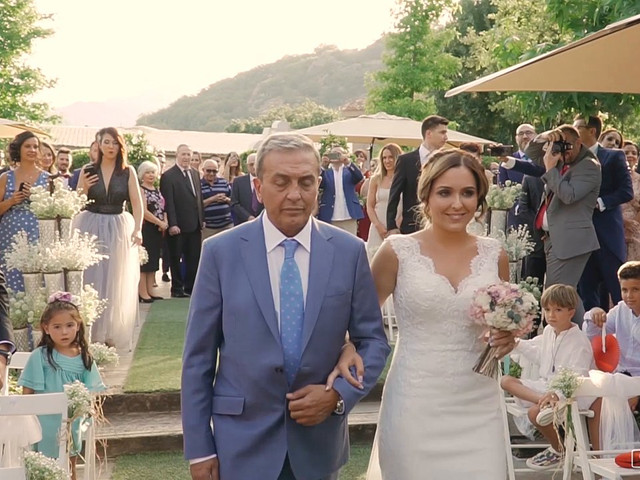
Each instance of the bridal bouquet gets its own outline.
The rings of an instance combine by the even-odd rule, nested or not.
[[[518,285],[502,282],[475,290],[470,309],[470,316],[478,324],[491,329],[513,332],[517,337],[530,332],[538,311],[538,302],[532,294]],[[473,371],[496,379],[499,371],[499,359],[495,357],[496,349],[488,344],[474,367]]]
[[[522,186],[520,184],[507,180],[504,186],[498,186],[492,185],[489,190],[486,197],[486,202],[490,208],[498,210],[510,210],[514,205],[522,190]]]

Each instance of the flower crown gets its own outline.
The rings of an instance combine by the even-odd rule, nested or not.
[[[77,308],[78,298],[70,293],[69,292],[57,291],[49,296],[48,301],[49,304],[56,302],[62,302],[69,303]]]

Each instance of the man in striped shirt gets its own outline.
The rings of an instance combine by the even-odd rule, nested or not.
[[[224,178],[218,177],[219,165],[219,158],[213,157],[204,162],[202,167],[203,171],[203,177],[201,181],[204,210],[205,227],[203,231],[203,240],[220,232],[231,228],[233,225],[230,206],[231,196],[231,187]]]

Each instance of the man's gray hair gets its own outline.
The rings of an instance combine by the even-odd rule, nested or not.
[[[258,178],[262,179],[263,167],[263,163],[266,156],[275,151],[305,151],[313,153],[318,165],[318,172],[320,172],[321,159],[318,151],[311,140],[307,137],[301,134],[289,132],[287,133],[280,133],[272,134],[263,141],[258,150],[256,160],[256,174]]]
[[[154,162],[150,161],[144,161],[139,165],[137,173],[138,173],[138,178],[141,183],[145,174],[151,171],[153,171],[157,174],[159,171],[158,165]]]

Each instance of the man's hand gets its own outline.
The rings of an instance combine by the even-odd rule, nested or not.
[[[295,420],[298,424],[305,426],[313,426],[322,422],[335,410],[339,397],[336,391],[331,388],[328,392],[325,388],[325,385],[308,385],[292,393],[288,393],[286,396],[289,401],[289,407],[291,418]]]
[[[602,309],[598,307],[595,307],[591,309],[590,313],[591,317],[591,321],[597,326],[601,328],[603,328],[603,327],[606,322],[606,316],[607,316],[606,312]]]
[[[205,461],[190,465],[190,471],[192,480],[219,480],[219,462],[217,457]]]
[[[558,152],[559,153],[552,153],[552,142],[548,142],[545,146],[546,150],[543,159],[546,171],[550,171],[551,169],[555,168],[562,158],[562,154]]]
[[[177,226],[173,226],[169,228],[169,235],[173,236],[177,235],[181,233],[180,228]]]
[[[351,162],[351,160],[349,156],[347,155],[343,155],[342,160],[344,166],[349,166]]]

